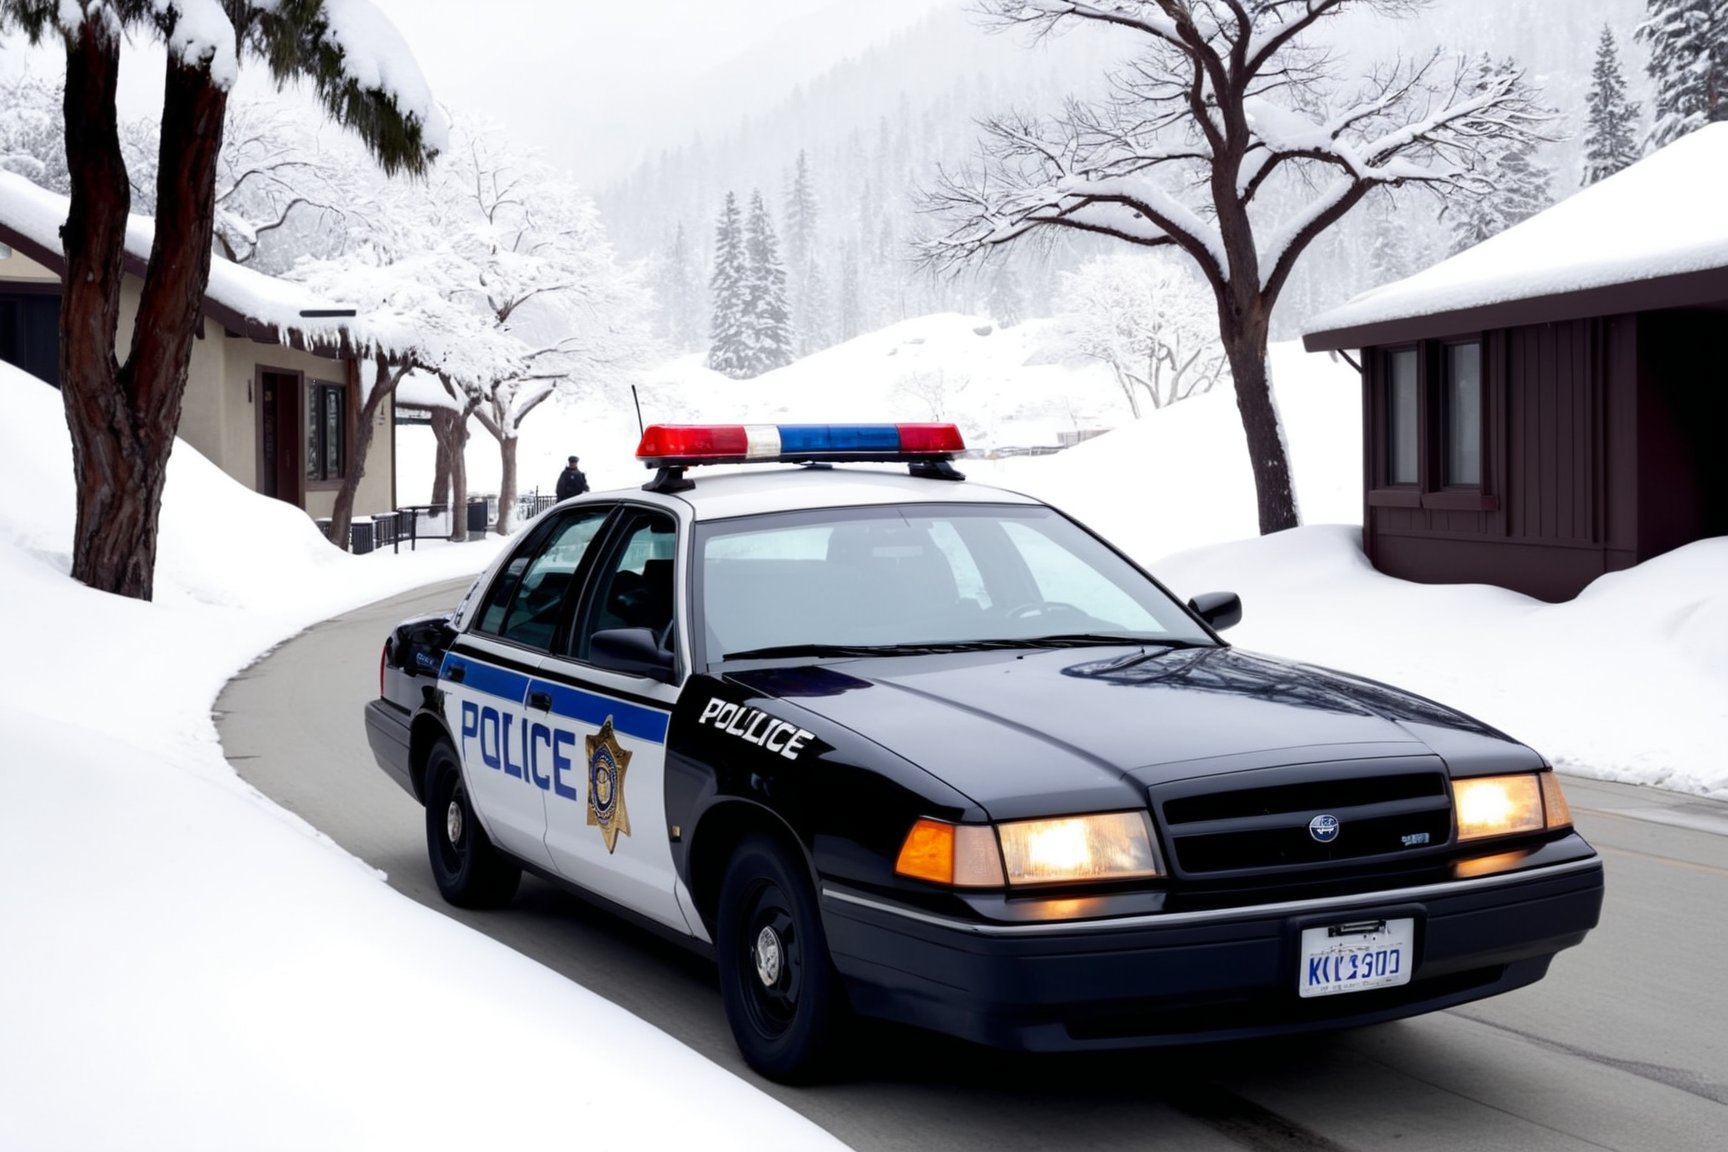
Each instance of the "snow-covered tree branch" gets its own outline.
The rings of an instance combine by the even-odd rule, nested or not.
[[[1418,0],[981,0],[976,6],[989,22],[1046,36],[1066,23],[1105,25],[1138,42],[1139,57],[1109,78],[1109,96],[1089,103],[1072,102],[1053,116],[1002,115],[986,121],[977,162],[963,171],[943,171],[924,201],[939,224],[920,244],[921,257],[934,269],[952,268],[1017,242],[1076,230],[1147,248],[1175,247],[1191,260],[1211,290],[1253,460],[1263,532],[1297,523],[1288,463],[1266,374],[1266,343],[1271,313],[1297,262],[1309,246],[1375,189],[1424,186],[1456,197],[1488,192],[1503,142],[1533,143],[1549,119],[1519,71],[1434,56],[1384,65],[1349,91],[1330,53],[1315,39],[1319,28],[1351,9],[1401,16],[1423,6]],[[1271,183],[1300,196],[1300,207],[1260,194]]]

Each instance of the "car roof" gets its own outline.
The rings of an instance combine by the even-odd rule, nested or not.
[[[778,511],[900,504],[994,504],[1037,505],[1041,502],[1019,493],[966,481],[956,482],[909,475],[904,464],[825,467],[748,465],[725,471],[714,468],[693,469],[685,475],[694,485],[672,496],[689,504],[696,520],[716,520]]]

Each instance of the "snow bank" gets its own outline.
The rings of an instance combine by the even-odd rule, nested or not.
[[[1347,670],[1399,685],[1451,704],[1535,747],[1559,767],[1577,774],[1728,797],[1728,537],[1697,542],[1621,573],[1601,577],[1573,601],[1553,605],[1484,585],[1424,585],[1395,580],[1373,570],[1362,553],[1358,528],[1326,525],[1207,547],[1156,560],[1155,572],[1183,597],[1220,588],[1243,594],[1244,622],[1228,638],[1244,647]]]
[[[579,1137],[596,1148],[640,1143],[648,1116],[655,1142],[736,1148],[836,1146],[822,1131],[635,1017],[519,955],[389,890],[379,875],[237,780],[218,747],[209,707],[225,681],[265,650],[308,624],[393,592],[472,571],[496,553],[498,541],[353,557],[325,546],[302,511],[243,491],[185,444],[177,444],[168,473],[154,605],[97,594],[68,579],[73,502],[70,448],[57,392],[0,363],[0,586],[7,592],[9,659],[0,672],[0,778],[8,831],[0,840],[0,925],[0,1147],[23,1149],[538,1147]]]

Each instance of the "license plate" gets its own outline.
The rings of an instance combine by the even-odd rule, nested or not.
[[[1348,923],[1303,929],[1298,974],[1298,992],[1303,999],[1406,984],[1410,981],[1413,963],[1414,919],[1407,918],[1387,920],[1367,919]]]

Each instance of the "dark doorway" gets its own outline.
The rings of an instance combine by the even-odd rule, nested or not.
[[[59,295],[54,291],[32,292],[0,292],[0,360],[11,364],[57,387],[59,383],[58,341],[59,337]]]
[[[300,406],[302,379],[301,374],[260,369],[257,378],[258,410],[258,492],[303,507],[301,483],[303,472]]]

